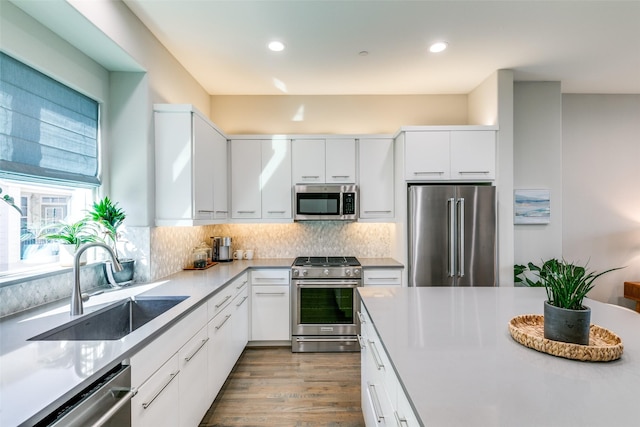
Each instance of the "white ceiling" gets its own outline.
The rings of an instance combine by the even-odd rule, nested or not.
[[[210,94],[313,94],[324,95],[347,94],[445,94],[468,93],[497,69],[513,69],[516,80],[561,81],[563,93],[640,93],[640,1],[532,1],[520,0],[486,1],[402,1],[342,0],[338,1],[152,0],[123,0],[127,5]],[[429,43],[446,39],[450,48],[441,54],[428,54]],[[269,52],[265,46],[274,38],[286,43],[286,50],[279,53]]]

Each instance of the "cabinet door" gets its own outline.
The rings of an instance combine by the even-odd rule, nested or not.
[[[262,219],[269,219],[292,218],[292,192],[291,169],[291,142],[286,139],[274,139],[270,140],[264,140],[261,142],[262,168],[261,179],[262,201]]]
[[[180,369],[179,387],[180,393],[180,426],[185,427],[190,427],[197,426],[200,422],[211,404],[209,393],[208,379],[206,374],[208,363],[208,345],[207,328],[203,327],[197,334],[182,347],[178,354]]]
[[[248,286],[246,286],[235,298],[232,304],[232,308],[233,312],[232,317],[232,337],[233,341],[232,358],[234,361],[238,359],[242,353],[248,342],[249,328],[249,303]]]
[[[290,297],[289,286],[272,286],[268,285],[252,286],[251,305],[252,309],[251,330],[251,339],[254,341],[282,341],[291,339],[290,328]]]
[[[292,141],[292,168],[293,182],[296,184],[321,183],[325,182],[325,139],[300,139]]]
[[[258,140],[231,140],[231,181],[232,192],[231,196],[232,210],[232,218],[240,219],[245,218],[251,218],[253,219],[261,217],[261,193],[260,184],[261,162],[261,142]]]
[[[230,217],[228,203],[228,143],[226,137],[216,132],[213,140],[214,146],[214,156],[211,160],[211,164],[213,168],[213,189],[214,219],[226,219]]]
[[[131,401],[131,418],[133,427],[162,426],[160,425],[175,426],[179,425],[180,419],[179,401],[180,397],[179,382],[178,377],[180,372],[178,360],[178,354],[176,353],[151,376],[142,386],[138,388],[138,392]]]
[[[328,139],[325,143],[325,173],[326,183],[356,183],[356,144],[355,139]]]
[[[407,131],[405,137],[405,179],[408,181],[422,181],[445,180],[450,178],[450,162],[449,145],[450,131]]]
[[[210,401],[213,401],[222,387],[234,364],[237,359],[232,359],[232,347],[233,335],[231,318],[233,314],[233,305],[230,304],[221,312],[210,321],[207,326],[209,339],[208,358],[208,376]]]
[[[380,138],[360,139],[358,148],[359,158],[359,188],[360,218],[394,218],[394,148],[392,139]]]
[[[193,114],[193,179],[193,219],[214,219],[214,177],[212,163],[215,157],[215,137],[217,132],[203,119],[197,115]]]
[[[491,180],[495,179],[495,131],[451,131],[451,178],[457,180]]]

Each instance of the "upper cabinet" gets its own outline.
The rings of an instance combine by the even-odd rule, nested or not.
[[[225,221],[229,218],[227,180],[227,138],[205,116],[190,105],[156,104],[154,109],[156,187],[156,225],[201,225]]]
[[[392,138],[360,138],[358,146],[359,174],[359,187],[360,219],[381,219],[394,217],[394,147]]]
[[[405,180],[410,181],[490,181],[495,179],[496,157],[495,130],[421,130],[421,131],[405,131]]]
[[[282,138],[260,139],[246,139],[238,138],[231,140],[231,194],[232,218],[237,219],[292,220],[291,148],[290,141]]]
[[[293,139],[292,144],[292,160],[293,184],[333,183],[356,183],[356,140],[352,138],[341,138],[339,139]]]

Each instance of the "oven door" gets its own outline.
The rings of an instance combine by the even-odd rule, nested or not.
[[[360,286],[360,282],[352,280],[292,280],[292,335],[330,336],[341,335],[357,335],[359,331],[359,323],[357,315],[359,304],[359,295],[356,289]]]

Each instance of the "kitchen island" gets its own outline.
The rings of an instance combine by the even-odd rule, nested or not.
[[[411,405],[414,413],[423,425],[442,426],[638,426],[637,404],[640,393],[640,315],[628,309],[591,300],[585,302],[592,310],[592,322],[617,334],[623,341],[624,351],[620,359],[610,362],[583,362],[559,358],[524,347],[511,338],[507,324],[514,316],[525,314],[543,314],[544,288],[451,288],[447,287],[395,288],[360,288],[363,304],[379,337],[400,385]]]

